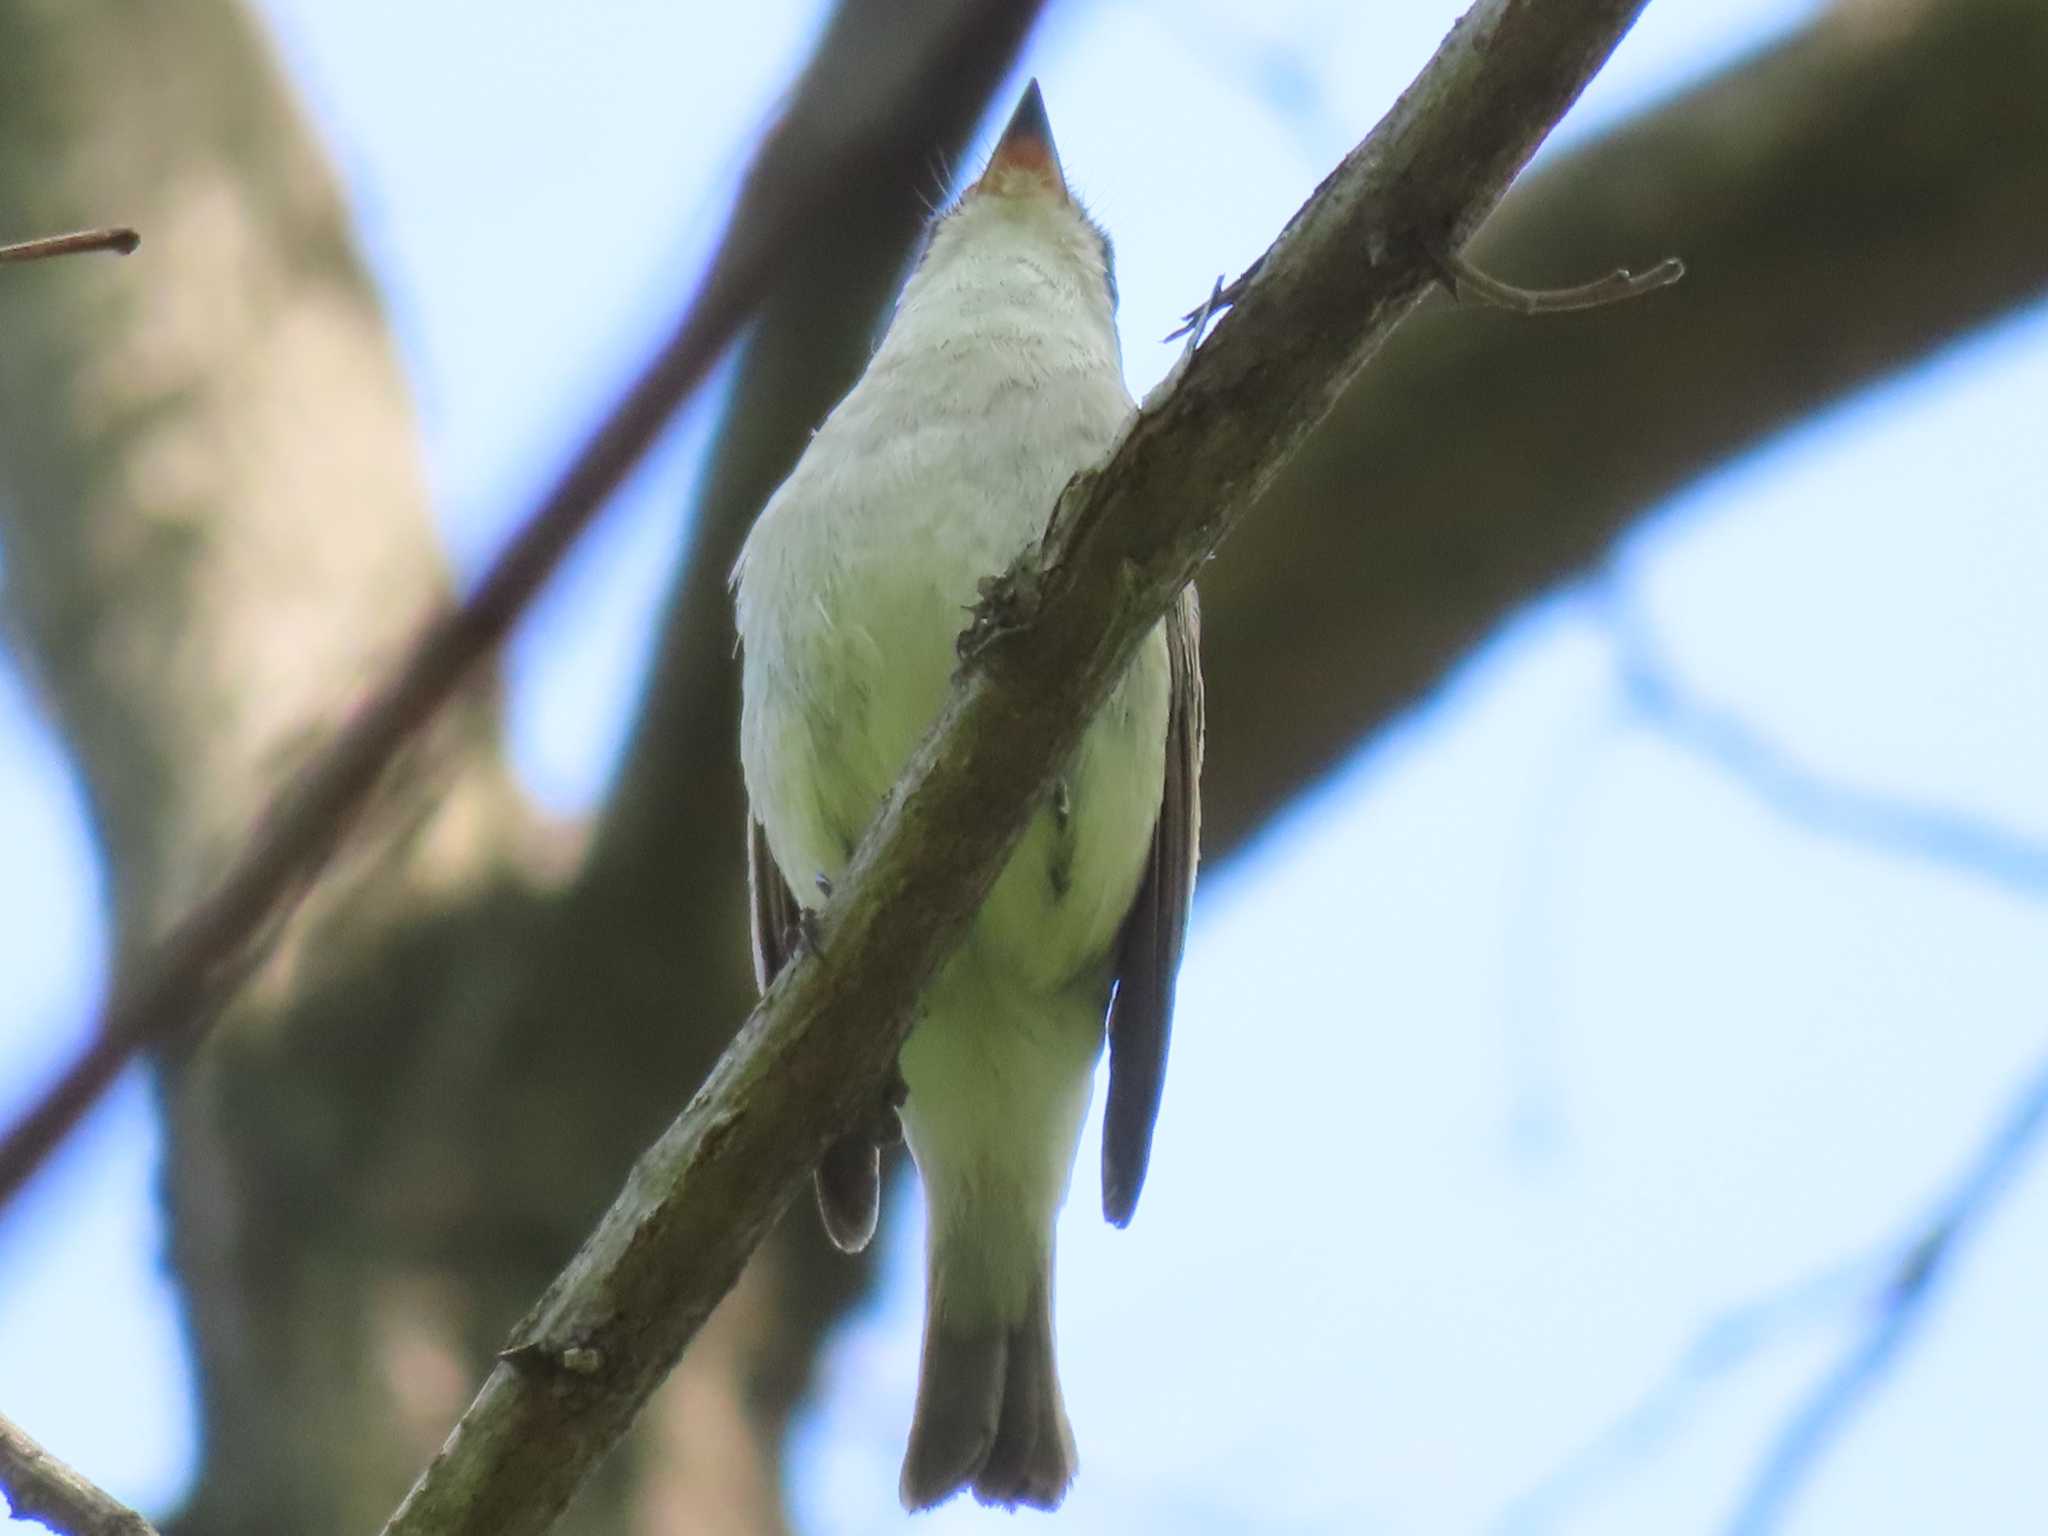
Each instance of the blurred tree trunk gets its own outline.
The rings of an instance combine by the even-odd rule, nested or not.
[[[298,922],[217,1037],[191,1060],[160,1062],[175,1251],[201,1374],[205,1462],[179,1529],[194,1536],[375,1529],[463,1405],[491,1351],[603,1206],[633,1155],[687,1096],[749,1001],[724,571],[740,529],[863,360],[871,325],[915,232],[928,160],[846,212],[844,244],[798,269],[755,328],[677,577],[651,690],[618,787],[594,835],[542,825],[507,778],[492,697],[472,697],[427,743],[331,890]],[[1517,604],[1591,562],[1656,499],[1740,447],[2042,289],[2048,260],[2048,9],[2033,0],[1858,0],[1787,45],[1556,165],[1517,194],[1489,234],[1485,259],[1517,281],[1569,280],[1676,250],[1694,264],[1686,288],[1610,314],[1547,322],[1438,311],[1397,337],[1208,582],[1213,855],[1226,850],[1441,673]],[[9,271],[0,282],[0,523],[12,634],[86,782],[125,953],[154,933],[241,833],[269,787],[445,589],[400,378],[332,185],[248,17],[228,0],[17,0],[0,11],[0,197],[16,236],[117,219],[145,230],[141,256]],[[781,1442],[824,1330],[867,1273],[823,1251],[806,1211],[763,1251],[621,1458],[570,1517],[578,1531],[778,1531]],[[886,0],[846,0],[820,52],[871,69]],[[992,57],[926,124],[927,147],[956,148],[1006,62]],[[1307,666],[1323,680],[1305,694],[1263,681]]]

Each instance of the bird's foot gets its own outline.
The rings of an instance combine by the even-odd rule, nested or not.
[[[817,912],[809,908],[801,908],[789,934],[785,938],[786,947],[792,955],[801,950],[807,950],[815,955],[822,955],[824,951],[823,933]]]
[[[1008,569],[997,575],[984,577],[977,584],[978,602],[971,608],[969,625],[956,640],[956,658],[964,665],[970,664],[1004,636],[1025,626],[1037,612],[1042,593],[1041,548],[1027,548]]]

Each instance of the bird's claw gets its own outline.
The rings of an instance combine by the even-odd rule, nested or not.
[[[791,953],[801,949],[816,955],[822,955],[824,951],[822,928],[816,910],[801,907],[786,941]]]
[[[1001,635],[1023,627],[1035,611],[1042,591],[1036,553],[1029,550],[1002,573],[981,578],[977,583],[978,602],[972,607],[970,623],[956,641],[956,657],[962,663],[970,663]]]

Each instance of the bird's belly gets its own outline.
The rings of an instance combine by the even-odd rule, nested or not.
[[[1116,692],[1091,724],[1046,801],[1036,812],[978,916],[967,945],[989,963],[1042,991],[1062,987],[1095,970],[1106,1001],[1109,957],[1142,875],[1161,798],[1168,689],[1163,637],[1154,633]]]
[[[749,693],[745,734],[756,803],[778,862],[801,903],[817,904],[816,874],[835,881],[887,793],[940,711],[950,689],[956,640],[968,617],[964,600],[983,568],[950,583],[905,577],[901,566],[847,571],[830,612],[801,611],[782,639],[787,664]],[[1028,825],[962,946],[978,967],[1032,992],[1056,992],[1099,970],[1106,1000],[1109,953],[1142,874],[1163,783],[1168,682],[1164,635],[1155,631]]]

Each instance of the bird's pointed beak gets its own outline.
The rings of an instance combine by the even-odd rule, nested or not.
[[[1063,198],[1068,194],[1039,84],[1034,78],[1028,85],[974,190],[1009,195],[1051,191]]]

